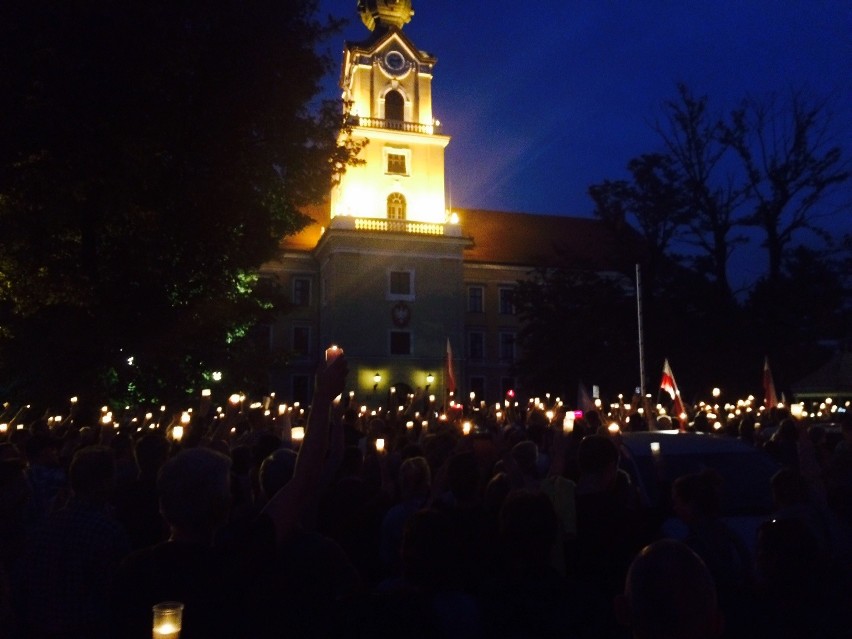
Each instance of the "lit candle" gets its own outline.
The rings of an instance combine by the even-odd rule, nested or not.
[[[378,453],[382,453],[384,451],[385,447],[385,440],[382,438],[377,438],[375,442],[375,446],[376,450]]]
[[[660,443],[656,441],[650,443],[650,448],[651,452],[654,456],[658,456],[660,453],[661,448],[660,447]]]
[[[575,415],[572,411],[568,411],[565,415],[563,421],[563,432],[568,433],[572,433],[574,428]]]
[[[462,430],[464,435],[469,435],[471,431],[472,427],[472,425],[470,421],[464,421],[462,425]]]
[[[300,442],[304,439],[305,431],[304,427],[300,426],[296,426],[291,429],[291,440],[295,442]]]
[[[339,346],[335,345],[331,345],[325,352],[325,358],[327,362],[331,362],[341,355],[342,355],[343,351]]]
[[[179,639],[182,623],[182,616],[183,604],[179,602],[162,602],[153,606],[153,639]]]
[[[173,440],[177,442],[181,441],[182,437],[184,433],[184,427],[181,425],[175,425],[172,430],[172,434]]]

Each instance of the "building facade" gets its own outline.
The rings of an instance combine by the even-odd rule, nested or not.
[[[449,350],[459,399],[494,402],[517,384],[512,372],[519,324],[512,302],[513,287],[537,266],[555,263],[566,250],[581,254],[583,263],[602,270],[601,257],[614,248],[600,222],[587,219],[475,210],[448,210],[445,197],[444,152],[450,141],[433,112],[431,84],[436,60],[407,39],[402,29],[412,15],[410,0],[361,0],[358,11],[372,34],[363,42],[345,44],[340,81],[354,140],[366,142],[359,157],[364,162],[347,170],[324,204],[305,212],[315,221],[296,236],[282,239],[280,257],[261,270],[289,291],[294,307],[271,328],[271,348],[286,355],[288,366],[272,374],[273,391],[306,402],[317,357],[331,343],[344,347],[350,364],[350,386],[361,404],[386,405],[401,401],[404,394],[420,392],[446,399],[451,385],[446,364]]]

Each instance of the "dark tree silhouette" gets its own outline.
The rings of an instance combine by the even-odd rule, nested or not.
[[[680,178],[684,197],[691,214],[689,224],[692,234],[686,239],[699,247],[703,252],[696,262],[698,269],[707,271],[713,279],[720,302],[730,302],[732,297],[727,271],[729,259],[736,245],[745,241],[743,237],[733,235],[734,230],[742,221],[739,211],[748,193],[748,182],[729,170],[726,160],[731,154],[731,148],[724,140],[725,124],[709,113],[707,96],[695,97],[685,84],[678,87],[678,98],[666,102],[664,120],[656,124],[656,128]]]
[[[730,124],[725,127],[724,140],[734,148],[742,161],[748,179],[750,200],[753,204],[753,211],[743,219],[743,223],[760,228],[764,234],[764,243],[768,257],[768,285],[780,283],[785,249],[795,238],[797,233],[806,229],[825,236],[825,229],[817,224],[818,220],[840,212],[829,208],[827,197],[850,177],[849,164],[843,161],[841,149],[835,142],[831,127],[831,118],[825,101],[808,99],[802,91],[793,91],[785,102],[775,95],[761,102],[753,98],[745,100],[741,108],[733,112]]]
[[[330,58],[317,49],[335,26],[317,20],[315,0],[286,0],[182,2],[58,3],[41,0],[10,0],[0,5],[0,383],[8,396],[25,395],[30,399],[99,387],[119,397],[126,393],[150,396],[183,392],[206,369],[227,364],[244,347],[251,347],[251,325],[271,309],[276,296],[260,291],[254,269],[274,254],[280,237],[298,230],[306,221],[298,208],[322,198],[350,156],[350,146],[338,141],[339,105],[315,103],[322,76],[330,70]]]

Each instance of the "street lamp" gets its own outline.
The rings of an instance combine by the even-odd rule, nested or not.
[[[382,377],[381,376],[378,372],[374,374],[373,379],[374,383],[373,390],[374,394],[377,389],[378,385],[381,381]]]

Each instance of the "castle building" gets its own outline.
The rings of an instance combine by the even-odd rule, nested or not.
[[[342,345],[350,362],[350,386],[361,404],[388,406],[399,402],[409,393],[433,394],[445,401],[449,390],[455,390],[457,401],[496,401],[517,384],[512,372],[519,324],[512,301],[513,287],[536,267],[556,263],[558,254],[570,253],[586,266],[605,271],[607,254],[618,249],[602,224],[597,220],[466,209],[449,211],[446,201],[444,152],[450,141],[433,113],[432,81],[437,59],[413,44],[402,30],[413,14],[410,0],[361,0],[358,6],[363,22],[372,31],[365,41],[345,44],[340,81],[354,140],[367,142],[358,157],[364,162],[347,170],[325,204],[305,212],[315,221],[300,233],[282,240],[278,260],[265,265],[261,274],[275,279],[289,291],[294,308],[270,328],[271,348],[289,354],[287,367],[272,374],[271,387],[282,395],[303,401],[308,399],[316,360],[328,344]],[[449,350],[456,389],[446,365]]]

